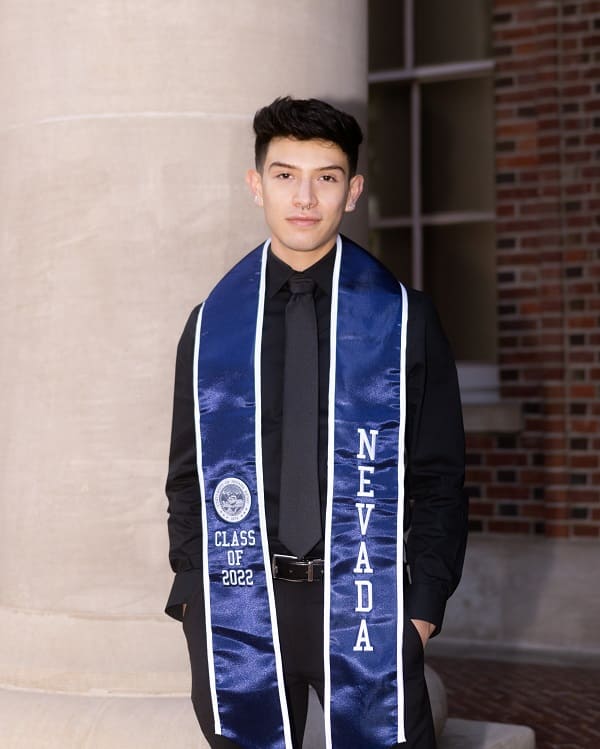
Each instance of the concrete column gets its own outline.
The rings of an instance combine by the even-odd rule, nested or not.
[[[252,155],[251,118],[256,108],[282,94],[325,97],[363,117],[366,104],[366,3],[362,0],[249,1],[245,0],[100,0],[96,2],[5,0],[0,11],[0,244],[3,268],[0,278],[0,411],[3,423],[0,456],[0,745],[13,748],[94,747],[199,747],[189,699],[188,661],[182,632],[161,613],[171,580],[167,564],[165,480],[175,345],[187,314],[229,265],[263,238],[265,230],[242,181]]]

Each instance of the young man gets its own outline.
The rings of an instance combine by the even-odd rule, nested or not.
[[[299,749],[302,743],[309,685],[313,685],[324,707],[327,744],[335,749],[435,748],[435,740],[424,676],[423,649],[429,637],[440,631],[445,605],[461,575],[466,535],[466,505],[463,490],[464,438],[454,362],[434,309],[422,293],[404,289],[372,256],[337,233],[344,213],[353,210],[364,186],[356,167],[362,132],[353,117],[320,101],[283,98],[260,110],[254,118],[256,169],[248,171],[247,183],[268,224],[271,238],[233,267],[189,318],[178,347],[172,436],[168,479],[170,560],[176,575],[166,612],[183,621],[192,667],[192,701],[202,729],[212,748]]]

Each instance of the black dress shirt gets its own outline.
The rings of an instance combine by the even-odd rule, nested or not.
[[[467,509],[463,488],[464,472],[464,434],[456,371],[452,355],[433,305],[423,293],[408,289],[406,428],[406,491],[405,526],[408,531],[407,554],[411,582],[405,590],[405,606],[408,617],[433,622],[439,634],[447,599],[457,586],[461,575],[466,541]],[[173,418],[169,468],[166,489],[169,501],[170,563],[176,576],[166,608],[168,615],[182,619],[182,606],[202,584],[202,539],[200,497],[196,460],[194,412],[193,351],[199,305],[191,312],[177,348]],[[290,295],[286,282],[295,271],[270,252],[268,257],[261,360],[263,463],[266,519],[271,553],[287,553],[277,538],[281,450],[281,429],[285,318],[285,308]],[[319,476],[322,518],[325,514],[327,470],[328,394],[331,292],[335,251],[331,252],[303,273],[316,281],[315,301],[319,342]],[[321,542],[309,556],[319,557],[324,549]]]

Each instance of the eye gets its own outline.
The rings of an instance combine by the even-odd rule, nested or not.
[[[278,173],[276,176],[277,179],[287,180],[287,179],[291,178],[292,175],[291,174],[286,172],[281,172],[283,173]]]
[[[337,182],[336,176],[332,175],[326,174],[321,176],[321,179],[326,182]]]

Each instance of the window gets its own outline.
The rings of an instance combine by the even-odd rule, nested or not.
[[[432,294],[459,364],[459,373],[464,402],[489,402],[497,399],[494,204],[494,121],[493,62],[491,58],[491,9],[489,0],[369,0],[369,213],[372,251],[404,282]]]

